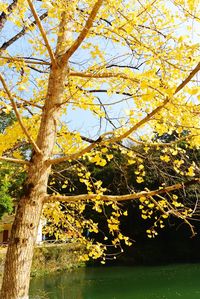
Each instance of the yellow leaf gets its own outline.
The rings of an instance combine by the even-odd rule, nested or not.
[[[167,155],[164,155],[160,156],[160,158],[162,161],[169,162],[170,161],[170,157]]]
[[[145,181],[144,180],[142,177],[137,177],[136,181],[137,183],[141,183]]]

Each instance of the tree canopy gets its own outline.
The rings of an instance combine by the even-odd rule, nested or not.
[[[2,39],[0,47],[0,60],[1,68],[0,79],[2,86],[0,93],[0,108],[3,113],[14,113],[16,121],[4,128],[0,136],[0,161],[20,164],[27,174],[12,231],[11,241],[8,250],[1,298],[27,298],[28,288],[27,277],[29,277],[32,253],[38,224],[44,205],[55,211],[60,202],[68,203],[69,208],[74,206],[81,213],[85,208],[87,203],[91,201],[96,209],[102,212],[105,204],[113,208],[108,220],[108,226],[114,238],[113,242],[124,240],[129,245],[128,237],[122,235],[119,229],[121,213],[119,202],[127,200],[140,200],[142,206],[147,206],[143,218],[151,216],[153,210],[160,211],[161,217],[167,218],[172,214],[186,222],[194,230],[189,221],[194,211],[179,202],[175,191],[184,189],[193,184],[199,184],[199,166],[196,161],[187,159],[186,149],[180,146],[180,142],[187,141],[186,145],[188,149],[198,148],[200,143],[199,126],[199,83],[197,74],[200,68],[198,34],[199,12],[199,0],[148,1],[122,0],[117,1],[97,0],[94,4],[91,0],[33,1],[14,0],[1,2],[0,28]],[[126,194],[110,194],[102,185],[101,180],[93,180],[90,172],[80,160],[88,161],[102,168],[114,158],[113,151],[120,151],[128,157],[127,163],[136,167],[133,177],[136,183],[144,187],[138,192],[130,188]],[[73,167],[78,174],[80,182],[85,184],[87,192],[83,194],[60,194],[56,192],[48,192],[52,187],[47,188],[49,175],[53,167],[65,162],[68,167]],[[155,190],[146,187],[146,162],[152,151],[158,151],[158,158],[167,166],[171,160],[173,164],[173,176],[178,175],[179,179],[176,183],[165,179],[164,169],[154,168],[161,184]],[[90,244],[89,255],[100,256],[103,251],[101,244]],[[175,132],[175,139],[167,142],[154,138]],[[132,143],[141,145],[143,153],[133,150]],[[91,229],[98,230],[98,224],[90,223]],[[13,288],[8,292],[9,281],[13,282]],[[23,147],[27,148],[26,155],[21,154]],[[63,190],[67,183],[63,180]],[[68,213],[68,221],[73,220]]]

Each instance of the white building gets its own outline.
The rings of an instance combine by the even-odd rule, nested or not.
[[[14,215],[12,215],[4,214],[1,220],[0,221],[0,244],[7,244],[9,240],[11,232],[12,224],[14,220]],[[46,224],[46,220],[45,219],[41,219],[39,224],[37,237],[36,240],[36,244],[40,244],[42,242],[43,238],[42,229],[45,224]]]

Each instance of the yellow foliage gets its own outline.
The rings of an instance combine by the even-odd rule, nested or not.
[[[112,211],[107,220],[109,230],[113,237],[112,243],[116,247],[122,240],[127,246],[131,244],[130,240],[120,232],[120,216],[127,216],[127,211],[122,211],[114,201],[104,203],[101,199],[106,190],[100,180],[94,181],[90,170],[81,162],[90,162],[101,167],[112,164],[115,158],[114,150],[126,154],[128,167],[134,167],[136,183],[144,185],[147,169],[145,161],[151,158],[151,146],[160,151],[158,157],[167,166],[172,163],[176,174],[183,178],[196,176],[197,166],[187,164],[185,153],[178,146],[159,143],[155,146],[152,141],[153,131],[159,136],[176,132],[179,138],[184,131],[188,132],[187,146],[192,149],[200,146],[199,127],[200,123],[199,88],[195,77],[190,79],[191,73],[199,61],[199,45],[194,32],[199,20],[199,0],[177,0],[169,5],[168,1],[154,1],[154,4],[146,0],[141,2],[116,0],[104,1],[93,20],[85,25],[94,7],[94,1],[90,0],[77,1],[47,0],[33,2],[39,17],[44,10],[48,15],[39,23],[30,25],[33,20],[28,5],[22,0],[18,0],[16,8],[9,14],[7,1],[0,4],[0,10],[6,14],[9,26],[5,28],[4,37],[9,40],[20,30],[24,31],[23,40],[14,51],[2,50],[0,64],[5,75],[9,92],[5,90],[0,90],[0,111],[7,114],[15,112],[17,119],[0,133],[0,155],[10,158],[23,159],[17,146],[22,143],[28,148],[28,159],[31,158],[31,151],[42,145],[42,149],[37,150],[44,158],[41,163],[51,163],[53,159],[62,159],[57,163],[64,162],[78,174],[78,179],[86,187],[88,195],[95,195],[91,208],[100,213],[104,212],[104,205],[108,205]],[[105,248],[100,244],[93,244],[82,236],[84,227],[94,233],[98,233],[98,224],[86,221],[83,216],[87,201],[86,196],[86,203],[78,202],[64,206],[57,203],[45,205],[44,214],[49,220],[48,234],[56,231],[57,238],[66,238],[66,230],[85,244],[89,244],[87,249],[88,253],[80,257],[85,261],[92,257],[96,259],[104,255]],[[140,207],[142,219],[154,220],[154,226],[164,228],[163,220],[173,214],[185,220],[191,212],[179,202],[176,195],[166,197],[152,196],[154,197],[139,196]],[[61,171],[60,187],[64,192],[69,186],[71,182],[64,178]],[[144,153],[135,152],[128,147],[137,144],[144,148]],[[55,186],[57,182],[54,177],[49,184],[49,189],[56,194]],[[156,237],[157,231],[153,227],[147,230],[148,237]],[[53,142],[52,150],[48,151],[48,145]],[[63,54],[73,54],[65,60]],[[58,76],[51,78],[56,69]],[[79,116],[73,121],[74,112]],[[69,66],[64,71],[63,65]],[[62,81],[57,90],[57,83]],[[160,191],[164,188],[161,184]],[[74,191],[72,186],[70,192]]]

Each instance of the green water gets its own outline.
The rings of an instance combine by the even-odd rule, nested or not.
[[[190,265],[178,265],[147,267],[106,267],[79,269],[68,273],[52,275],[33,279],[31,283],[30,299],[41,299],[45,298],[54,299],[177,299],[200,299],[200,264],[194,264]]]

